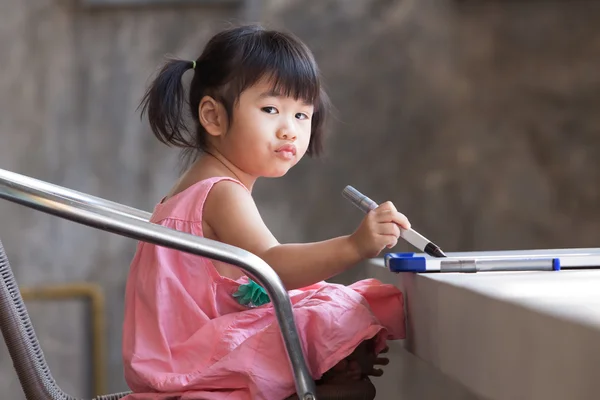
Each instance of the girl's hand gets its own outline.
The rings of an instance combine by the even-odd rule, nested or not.
[[[350,237],[351,242],[362,259],[376,257],[385,247],[390,248],[395,246],[400,236],[400,227],[406,229],[410,229],[410,223],[404,215],[398,212],[392,202],[389,201],[382,204],[367,214],[358,228]]]

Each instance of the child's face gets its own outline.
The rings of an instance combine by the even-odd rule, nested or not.
[[[313,105],[304,103],[302,99],[296,100],[292,97],[284,97],[272,92],[272,85],[267,82],[262,81],[243,92],[233,110],[233,123],[223,139],[221,152],[240,169],[246,173],[256,177],[277,177],[282,176],[302,158],[307,150],[311,133],[311,121],[314,109]]]

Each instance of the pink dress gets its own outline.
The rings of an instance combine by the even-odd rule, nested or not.
[[[139,243],[130,270],[126,287],[122,350],[126,382],[134,393],[127,396],[125,400],[176,399],[281,400],[295,392],[294,381],[272,303],[252,308],[242,305],[232,296],[241,284],[249,282],[246,277],[234,280],[220,275],[210,259],[146,243]],[[367,339],[377,336],[377,352],[384,348],[386,339],[405,338],[403,295],[397,288],[372,279],[367,279],[348,286],[323,282],[301,289],[289,291],[301,343],[304,349],[309,370],[315,380],[352,352],[358,344]],[[235,180],[221,177],[201,181],[157,206],[151,219],[154,223],[202,237],[202,211],[205,200],[213,185],[222,179]]]

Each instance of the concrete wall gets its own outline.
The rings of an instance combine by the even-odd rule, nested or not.
[[[344,186],[350,183],[379,202],[391,198],[419,230],[447,250],[483,250],[552,247],[597,246],[600,229],[599,184],[600,116],[595,112],[600,104],[600,2],[505,2],[462,0],[355,0],[251,1],[246,8],[207,6],[162,8],[82,9],[76,1],[0,0],[0,167],[148,210],[163,195],[178,172],[177,153],[158,144],[135,111],[149,77],[167,52],[182,57],[196,57],[206,39],[227,20],[260,19],[269,25],[290,29],[311,45],[321,66],[337,110],[327,155],[320,160],[306,160],[283,179],[260,182],[255,195],[265,219],[280,241],[317,240],[353,231],[363,216],[339,196]],[[110,392],[124,389],[120,359],[120,336],[123,286],[134,245],[133,241],[87,228],[5,202],[0,202],[0,234],[21,285],[90,281],[101,284],[107,294]],[[89,374],[85,322],[86,308],[75,301],[64,304],[28,304],[45,353],[60,385],[74,395],[89,396]],[[0,388],[12,398],[21,396],[4,349],[0,359]],[[337,279],[343,283],[365,276],[362,268],[356,268]]]
[[[208,7],[83,9],[75,2],[2,0],[0,52],[3,56],[0,80],[0,167],[150,211],[177,173],[177,153],[159,145],[139,118],[136,108],[149,78],[167,53],[191,57],[196,55],[215,28],[241,12],[230,7]],[[0,202],[1,236],[20,285],[27,286],[83,281],[97,282],[105,290],[108,312],[108,374],[110,391],[118,391],[126,387],[122,375],[120,345],[124,284],[134,245],[133,241],[72,223],[6,202]],[[90,368],[85,315],[88,309],[75,300],[66,303],[28,303],[33,321],[53,372],[58,382],[69,394],[90,397]],[[19,398],[19,389],[11,365],[3,348],[0,360],[0,388],[13,399]]]

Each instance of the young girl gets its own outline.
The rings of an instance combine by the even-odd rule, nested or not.
[[[276,271],[289,293],[306,360],[321,399],[345,394],[373,399],[375,391],[368,377],[383,373],[372,365],[388,363],[377,355],[386,349],[386,340],[404,338],[403,296],[395,287],[370,279],[346,286],[324,282],[364,259],[376,256],[386,247],[395,246],[399,236],[399,227],[410,228],[409,221],[388,202],[371,211],[353,234],[320,242],[303,244],[279,244],[265,225],[251,196],[252,188],[259,177],[281,177],[305,155],[319,155],[328,105],[313,56],[303,43],[291,35],[254,26],[244,26],[223,31],[212,38],[196,61],[171,60],[164,66],[142,100],[142,113],[147,112],[151,129],[160,141],[200,153],[165,198],[155,207],[151,222],[239,247],[260,256]],[[128,399],[273,399],[295,398],[295,385],[273,308],[263,290],[237,267],[153,244],[139,243],[127,280],[123,338],[123,357],[126,381],[134,393]],[[181,79],[188,69],[193,73],[187,104]],[[188,103],[194,126],[190,131],[184,124],[184,108]]]

